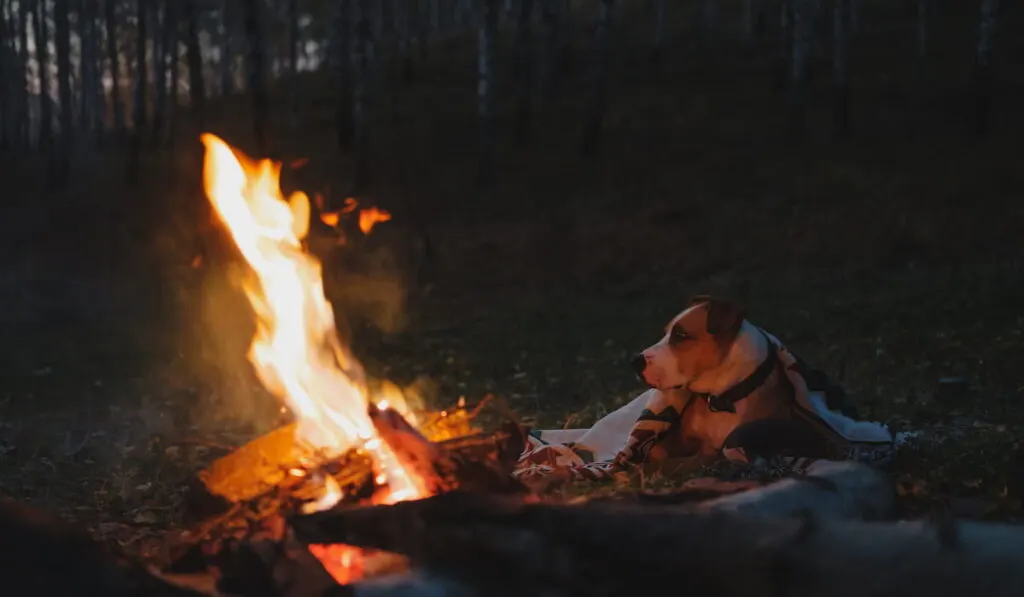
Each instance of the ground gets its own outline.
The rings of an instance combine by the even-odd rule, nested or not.
[[[344,317],[343,328],[371,373],[417,387],[436,408],[494,393],[525,425],[586,425],[641,391],[626,363],[693,294],[712,292],[741,300],[752,319],[846,386],[867,417],[921,433],[892,469],[909,516],[949,509],[961,515],[1015,518],[1024,494],[1021,400],[1024,320],[1022,119],[1024,41],[998,35],[993,128],[987,140],[972,135],[970,77],[975,30],[973,13],[942,15],[923,76],[913,80],[913,18],[898,7],[868,4],[852,51],[854,138],[834,141],[830,128],[828,39],[815,61],[807,138],[797,143],[787,136],[787,96],[774,86],[776,39],[745,45],[732,25],[710,49],[695,44],[689,14],[675,14],[663,64],[648,64],[647,17],[638,9],[625,17],[612,68],[604,152],[585,160],[577,152],[589,90],[584,28],[577,27],[572,67],[549,99],[538,104],[531,146],[511,146],[515,87],[507,77],[511,58],[502,53],[496,184],[476,191],[473,40],[450,38],[431,46],[411,85],[402,85],[397,66],[378,70],[372,107],[372,178],[360,200],[388,208],[395,218],[328,261],[328,290]],[[71,191],[47,192],[38,160],[12,156],[7,162],[11,189],[4,225],[3,399],[0,403],[0,492],[55,510],[131,546],[176,525],[185,476],[215,455],[276,424],[277,403],[259,389],[244,359],[252,322],[223,259],[208,258],[193,268],[203,226],[198,143],[184,131],[176,148],[149,153],[139,186],[123,185],[123,160],[114,150],[79,152]],[[334,145],[335,92],[315,73],[300,80],[301,119],[295,129],[276,111],[272,150],[285,161],[309,157],[307,166],[285,172],[285,184],[340,197],[347,193],[350,158]],[[228,97],[210,106],[208,128],[246,149],[252,148],[246,98]],[[965,377],[970,389],[946,396],[935,393],[939,377]],[[1006,13],[1006,32],[1021,15]]]

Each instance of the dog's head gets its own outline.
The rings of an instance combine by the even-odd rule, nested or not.
[[[727,300],[702,295],[693,298],[691,306],[679,314],[670,321],[662,338],[656,343],[634,357],[632,364],[637,375],[650,386],[662,390],[687,387],[704,373],[713,370],[721,365],[730,347],[740,331],[744,320],[744,313],[737,305]]]

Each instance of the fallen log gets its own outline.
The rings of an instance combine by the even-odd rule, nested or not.
[[[438,595],[445,583],[457,582],[475,595],[614,596],[662,591],[673,585],[690,596],[732,596],[795,595],[841,597],[904,597],[908,594],[926,594],[932,597],[1019,595],[1024,583],[1024,528],[977,523],[875,522],[823,520],[816,517],[758,517],[718,511],[695,512],[675,507],[607,503],[572,505],[530,504],[521,499],[452,493],[423,500],[347,511],[332,511],[297,517],[290,522],[300,542],[337,542],[383,549],[407,555],[412,563],[448,581],[406,584],[403,595]],[[393,595],[375,584],[370,594],[355,585],[353,594]]]
[[[811,513],[816,517],[840,520],[878,520],[890,514],[895,504],[895,496],[891,483],[882,473],[862,463],[847,461],[833,461],[821,460],[813,463],[802,473],[788,476],[771,484],[700,503],[696,509],[707,512],[725,512],[761,516],[783,516]]]

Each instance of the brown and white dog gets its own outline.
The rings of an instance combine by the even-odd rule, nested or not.
[[[782,453],[804,457],[825,457],[828,453],[827,437],[819,429],[795,417],[794,389],[766,334],[747,320],[742,310],[731,301],[698,295],[692,304],[669,322],[661,339],[634,357],[632,365],[638,376],[653,389],[648,392],[681,392],[685,403],[679,421],[651,447],[648,460],[697,455],[714,455],[736,449],[763,454]]]

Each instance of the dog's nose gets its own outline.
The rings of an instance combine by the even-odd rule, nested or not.
[[[641,352],[633,357],[631,361],[631,365],[633,369],[637,375],[642,376],[647,366],[647,361],[645,356]]]

